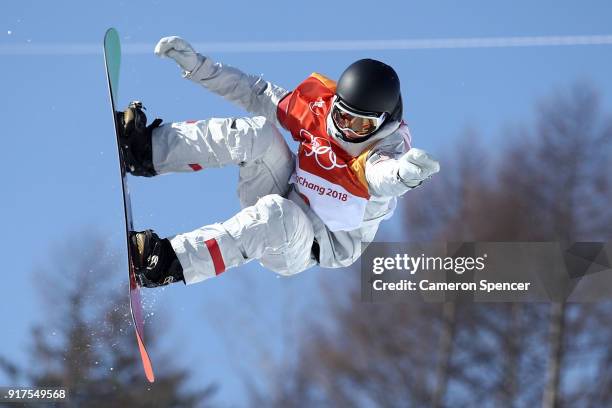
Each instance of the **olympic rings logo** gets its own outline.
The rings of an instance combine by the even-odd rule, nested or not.
[[[305,129],[301,129],[299,135],[310,141],[310,146],[306,147],[305,155],[308,157],[315,155],[315,160],[320,167],[326,170],[331,170],[335,168],[346,168],[347,164],[339,164],[337,161],[337,156],[332,147],[330,141],[324,138],[314,136]]]

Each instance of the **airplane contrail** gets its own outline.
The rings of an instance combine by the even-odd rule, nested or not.
[[[612,45],[612,35],[574,35],[570,36],[528,36],[494,37],[446,38],[375,40],[358,40],[282,41],[250,42],[196,42],[192,44],[199,52],[234,53],[317,52],[344,51],[370,51],[374,50],[387,51],[431,50],[454,49],[530,47],[563,46],[583,46]],[[101,54],[102,48],[101,44],[86,43],[28,43],[0,44],[0,55],[94,55]],[[149,54],[153,52],[154,44],[150,43],[128,43],[122,44],[122,51],[126,54]]]

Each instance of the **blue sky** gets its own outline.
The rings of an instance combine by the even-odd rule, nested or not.
[[[101,53],[79,55],[57,52],[22,55],[6,52],[7,47],[47,46],[62,50],[75,44],[100,45],[106,28],[116,26],[124,43],[150,44],[150,53],[124,55],[120,89],[121,106],[133,98],[143,100],[151,117],[158,115],[167,121],[246,114],[181,77],[177,66],[152,54],[155,42],[165,35],[179,35],[195,43],[220,42],[366,40],[611,34],[612,7],[609,2],[529,1],[332,2],[315,0],[307,2],[148,2],[55,2],[3,1],[0,10],[0,115],[3,125],[3,158],[0,162],[3,282],[0,288],[0,317],[3,351],[22,361],[27,358],[25,343],[31,323],[45,319],[45,313],[33,291],[31,269],[46,262],[54,243],[72,239],[84,241],[83,226],[103,232],[120,254],[122,249],[122,216],[115,150]],[[588,80],[601,91],[606,109],[612,107],[611,46],[570,46],[566,47],[451,49],[442,50],[249,53],[216,52],[212,57],[258,74],[289,89],[315,70],[336,78],[349,63],[364,56],[381,59],[395,67],[401,77],[405,116],[411,126],[415,145],[440,156],[451,151],[466,126],[481,130],[486,149],[492,156],[506,141],[497,136],[508,125],[529,121],[538,99],[577,80]],[[302,311],[318,307],[324,295],[318,289],[318,280],[358,278],[343,271],[313,270],[290,279],[281,279],[253,264],[192,288],[172,287],[149,296],[155,310],[164,310],[172,321],[168,341],[182,344],[177,360],[193,365],[201,381],[221,381],[220,401],[242,402],[241,375],[254,375],[267,367],[253,351],[263,339],[273,359],[292,350],[287,328],[299,330]],[[131,181],[136,227],[152,227],[165,236],[227,218],[239,209],[235,193],[235,168]],[[392,235],[392,221],[379,233],[379,240]]]

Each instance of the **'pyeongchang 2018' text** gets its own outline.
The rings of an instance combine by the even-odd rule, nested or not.
[[[348,200],[348,194],[340,192],[331,188],[327,188],[314,183],[308,181],[305,177],[297,176],[297,180],[298,184],[302,186],[311,190],[317,191],[318,195],[326,195],[344,202]]]

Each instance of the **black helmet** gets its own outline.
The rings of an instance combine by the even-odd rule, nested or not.
[[[381,113],[387,112],[389,120],[400,121],[402,116],[402,103],[400,91],[400,81],[394,69],[385,63],[371,59],[361,59],[350,65],[342,74],[337,84],[336,94],[343,102],[356,110],[360,111]]]

